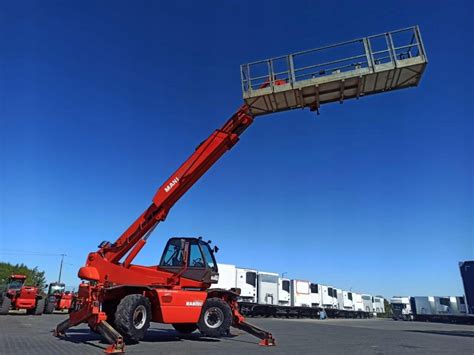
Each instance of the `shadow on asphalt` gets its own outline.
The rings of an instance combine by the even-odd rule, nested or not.
[[[89,345],[92,347],[98,348],[104,350],[102,346],[92,343],[91,341],[95,341],[99,340],[101,344],[108,344],[104,342],[101,336],[86,329],[69,329],[66,335],[58,337],[57,338],[63,341],[71,342],[77,344],[84,344]]]
[[[421,333],[429,334],[442,335],[454,336],[467,337],[474,337],[474,331],[463,331],[459,330],[453,331],[448,331],[428,330],[406,330],[406,332]]]
[[[173,330],[155,329],[149,329],[147,332],[145,337],[139,342],[168,342],[185,340],[203,342],[220,342],[219,339],[205,337],[197,333],[186,334],[182,334]]]
[[[146,334],[146,335],[140,342],[144,343],[175,342],[179,342],[185,340],[191,341],[215,343],[221,341],[218,339],[205,337],[200,335],[199,333],[187,334],[181,334],[173,330],[169,330],[149,329]],[[103,350],[103,347],[92,342],[99,341],[99,344],[109,345],[100,335],[88,329],[68,329],[66,335],[58,338],[64,341],[67,341],[78,344],[86,344]],[[139,343],[127,341],[126,345],[132,345]],[[231,338],[235,336],[231,335],[225,338]]]

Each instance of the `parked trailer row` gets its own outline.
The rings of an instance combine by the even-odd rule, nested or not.
[[[466,304],[464,297],[458,296],[448,296],[444,297],[434,296],[423,296],[409,297],[395,296],[390,301],[394,320],[404,320],[425,321],[449,323],[474,324],[474,315],[468,315]]]
[[[242,268],[227,264],[219,264],[219,282],[211,287],[229,289],[240,289],[240,300],[241,312],[248,316],[270,316],[275,317],[279,316],[292,317],[320,317],[320,312],[324,309],[328,317],[361,318],[366,318],[375,313],[385,313],[383,297],[357,293],[336,288],[331,286],[313,283],[305,280],[292,280],[280,277],[277,273],[258,271],[254,269]]]
[[[434,296],[420,296],[416,297],[404,296],[394,296],[390,301],[394,320],[407,320],[426,321],[450,323],[474,324],[474,261],[464,261],[459,263],[460,272],[463,283],[465,296],[448,296],[444,297]]]

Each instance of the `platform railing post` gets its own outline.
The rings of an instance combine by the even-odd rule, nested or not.
[[[296,82],[294,65],[293,56],[294,55],[288,55],[288,79],[291,84],[292,88],[295,82]]]
[[[418,25],[414,27],[414,33],[417,40],[419,53],[420,53],[425,61],[427,61],[427,58],[423,42],[421,36],[420,30]]]
[[[241,81],[242,91],[244,95],[245,95],[247,91],[246,86],[244,82],[244,81],[246,82],[245,76],[244,73],[244,66],[246,65],[241,65],[240,68]]]
[[[248,64],[246,64],[246,71],[248,86],[249,93],[251,93],[253,91],[252,82],[250,71],[250,65]]]
[[[396,67],[396,54],[394,51],[393,45],[392,38],[390,33],[386,33],[385,36],[386,37],[387,49],[388,49],[392,64],[393,63]]]
[[[395,62],[393,63],[396,65],[397,58],[396,57],[396,52],[393,40],[392,34],[390,33],[388,33],[389,43],[390,41],[390,46],[393,56]]]
[[[272,59],[269,59],[267,62],[268,66],[269,78],[269,84],[273,91],[274,87],[274,81],[273,64]]]
[[[374,62],[370,45],[369,40],[369,39],[365,37],[362,39],[366,56],[366,58],[369,70],[373,71],[374,69]]]

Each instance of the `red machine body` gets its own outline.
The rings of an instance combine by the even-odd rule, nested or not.
[[[200,238],[173,238],[169,240],[159,265],[148,266],[134,265],[132,261],[146,243],[150,234],[159,223],[164,221],[170,209],[218,159],[238,142],[240,135],[254,122],[245,104],[219,129],[215,131],[197,147],[195,151],[162,185],[156,193],[151,204],[114,243],[102,242],[97,251],[89,254],[85,266],[79,270],[78,277],[87,281],[81,284],[69,318],[57,326],[54,334],[61,335],[69,328],[84,322],[114,344],[107,351],[123,351],[124,339],[139,340],[145,335],[142,328],[147,328],[149,321],[172,324],[179,332],[188,333],[198,328],[203,335],[220,336],[228,333],[230,325],[244,330],[262,339],[260,345],[275,345],[272,334],[248,324],[239,312],[237,302],[238,292],[208,288],[218,280],[218,272],[213,249]]]
[[[25,309],[29,315],[41,315],[43,312],[44,304],[44,300],[41,296],[38,288],[33,286],[25,286],[26,277],[25,275],[13,274],[10,277],[5,291],[0,296],[0,315],[8,314],[9,310],[20,310]]]

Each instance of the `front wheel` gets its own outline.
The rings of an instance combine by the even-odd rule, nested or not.
[[[198,329],[204,336],[215,337],[217,338],[229,334],[232,321],[232,312],[228,303],[221,299],[216,297],[207,299],[202,308],[201,315],[198,324]]]
[[[144,296],[137,294],[132,294],[123,298],[118,305],[115,314],[114,325],[117,331],[124,336],[126,340],[137,341],[141,340],[145,336],[146,332],[150,325],[151,315],[151,308],[150,301]]]
[[[47,314],[52,314],[54,311],[56,307],[56,302],[52,302],[48,300],[44,309],[44,313]]]

